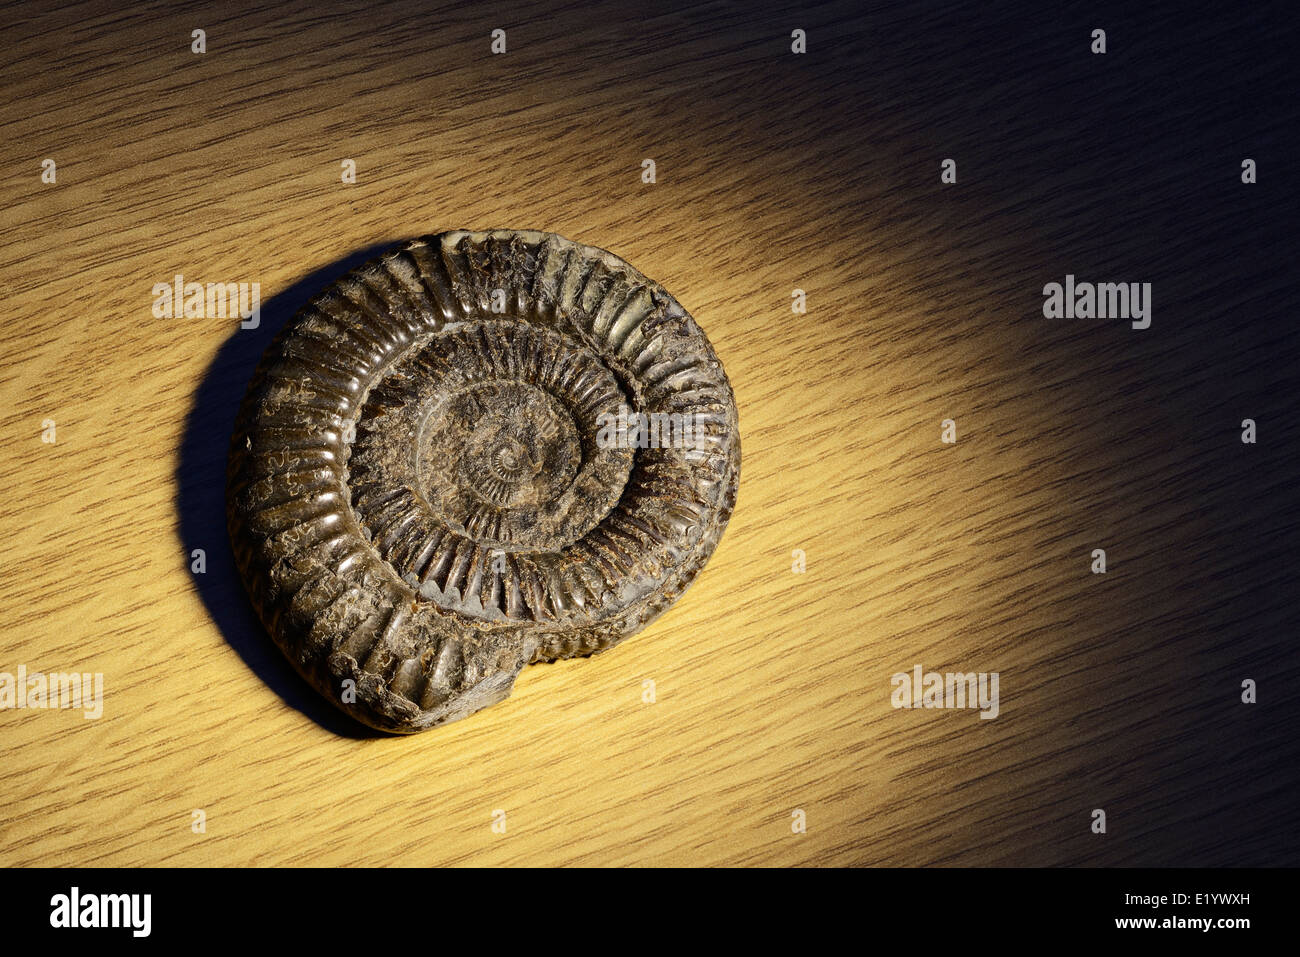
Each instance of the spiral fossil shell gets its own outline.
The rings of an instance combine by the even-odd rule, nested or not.
[[[715,549],[735,504],[740,458],[736,407],[724,370],[702,331],[670,294],[613,254],[544,232],[447,232],[398,245],[343,277],[304,306],[269,347],[250,384],[233,433],[227,488],[229,530],[238,567],[257,611],[279,647],[322,695],[372,727],[407,734],[463,717],[506,697],[523,665],[601,652],[647,625],[683,593]]]

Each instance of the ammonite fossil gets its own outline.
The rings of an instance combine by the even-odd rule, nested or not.
[[[447,232],[402,244],[344,276],[304,306],[272,343],[253,377],[235,427],[228,473],[228,525],[240,574],[267,629],[301,674],[334,703],[374,728],[411,733],[466,716],[507,696],[524,664],[602,652],[647,625],[683,593],[715,549],[735,504],[740,458],[736,407],[725,372],[703,332],[670,294],[613,254],[544,232]]]

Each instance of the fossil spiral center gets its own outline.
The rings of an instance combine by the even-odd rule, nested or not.
[[[556,331],[489,321],[450,329],[411,349],[372,390],[358,420],[350,462],[352,503],[377,549],[400,574],[423,575],[474,550],[556,553],[591,531],[619,501],[630,473],[634,452],[600,442],[598,425],[630,401],[607,366],[590,351]]]
[[[522,382],[479,383],[449,397],[430,413],[421,437],[420,479],[428,500],[446,499],[444,483],[449,472],[458,493],[469,492],[470,499],[458,494],[460,514],[448,516],[463,524],[470,516],[475,501],[497,509],[522,508],[546,509],[571,483],[583,458],[576,426],[568,412],[543,390]]]

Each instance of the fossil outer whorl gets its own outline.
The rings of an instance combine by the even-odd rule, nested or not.
[[[719,541],[735,502],[740,456],[736,408],[725,373],[701,329],[663,288],[608,252],[537,231],[446,232],[400,245],[343,277],[302,308],[270,346],[249,386],[232,439],[227,492],[229,531],[242,578],[266,627],[299,671],[332,701],[370,726],[410,733],[463,717],[506,697],[524,664],[600,652],[647,625],[684,592]]]

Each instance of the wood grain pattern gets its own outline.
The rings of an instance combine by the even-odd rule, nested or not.
[[[104,717],[69,711],[0,710],[0,863],[121,865],[748,864],[1241,864],[1294,860],[1295,712],[1294,512],[1283,504],[1294,481],[1296,343],[1276,205],[1286,178],[1274,7],[1189,27],[1172,11],[1114,15],[1106,58],[1086,52],[1092,18],[958,4],[940,12],[834,4],[758,10],[718,2],[658,13],[629,5],[490,8],[391,4],[365,14],[266,3],[177,10],[85,4],[4,9],[0,401],[0,670],[103,672]],[[509,701],[416,739],[374,737],[330,710],[292,672],[251,614],[230,563],[221,502],[226,446],[237,402],[269,337],[318,287],[389,243],[446,228],[549,230],[614,252],[670,289],[709,334],[736,391],[745,457],[737,511],[711,563],[684,598],[652,628],[606,655],[524,670]],[[1042,318],[1041,287],[1066,275],[1155,284],[1153,327]],[[892,709],[889,675],[912,667],[1001,673],[1001,715]],[[153,318],[151,287],[180,273],[198,282],[260,282],[263,322]],[[1260,705],[1238,703],[1242,678],[1260,681]],[[959,184],[939,184],[939,161],[958,157]],[[1238,181],[1244,155],[1261,163],[1257,187]],[[1257,447],[1237,439],[1245,416],[1262,423]],[[1092,548],[1107,548],[1110,572],[1088,573]],[[809,54],[789,53],[792,28],[808,30]],[[488,54],[494,27],[508,29],[508,53]],[[808,315],[791,314],[791,289],[807,290]],[[356,159],[358,183],[340,183],[341,159]],[[1096,807],[1109,813],[1105,837],[1088,831]],[[939,443],[944,418],[957,420],[957,445]],[[192,29],[207,30],[207,54],[190,53]],[[657,183],[641,183],[641,159],[656,159]],[[41,183],[43,158],[57,160],[57,183]],[[793,810],[807,812],[807,834],[791,833]],[[191,574],[190,551],[202,548],[208,570]],[[791,572],[792,549],[807,552],[807,572]],[[207,833],[191,832],[192,810],[206,811]],[[57,443],[40,441],[45,418],[57,422]]]

